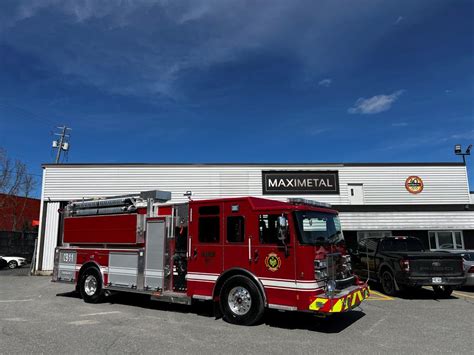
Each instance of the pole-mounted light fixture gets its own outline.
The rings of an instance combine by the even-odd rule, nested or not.
[[[472,144],[471,143],[463,154],[462,149],[462,148],[460,144],[456,144],[454,147],[454,152],[456,155],[460,155],[463,157],[463,161],[465,165],[466,163],[465,156],[468,155],[472,154],[471,153]]]

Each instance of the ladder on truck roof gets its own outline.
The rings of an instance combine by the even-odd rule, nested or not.
[[[152,190],[150,191],[145,191],[138,194],[132,194],[95,199],[87,199],[72,201],[66,206],[65,211],[68,216],[84,216],[97,215],[112,214],[131,213],[137,210],[139,204],[158,202],[165,202],[171,200],[171,192],[156,190]]]

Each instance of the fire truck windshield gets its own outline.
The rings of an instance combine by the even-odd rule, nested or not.
[[[302,211],[300,212],[295,212],[298,226],[300,243],[309,245],[330,244],[336,244],[344,240],[338,216],[335,214],[311,211]]]

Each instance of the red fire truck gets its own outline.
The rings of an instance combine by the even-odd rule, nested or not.
[[[303,311],[314,312],[322,316],[353,309],[369,296],[369,288],[352,273],[350,257],[346,251],[337,212],[328,205],[309,200],[291,199],[286,202],[250,197],[194,201],[178,204],[165,204],[171,194],[156,190],[142,193],[138,196],[127,196],[70,202],[63,211],[63,246],[56,249],[53,281],[74,283],[85,302],[96,303],[105,295],[114,291],[148,294],[154,300],[176,303],[191,304],[193,300],[208,300],[214,302],[216,313],[230,323],[248,325],[255,323],[262,317],[265,307],[287,311]]]

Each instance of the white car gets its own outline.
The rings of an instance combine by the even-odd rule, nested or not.
[[[0,256],[3,259],[7,262],[8,268],[13,269],[27,264],[25,263],[27,263],[25,258],[12,256]]]

